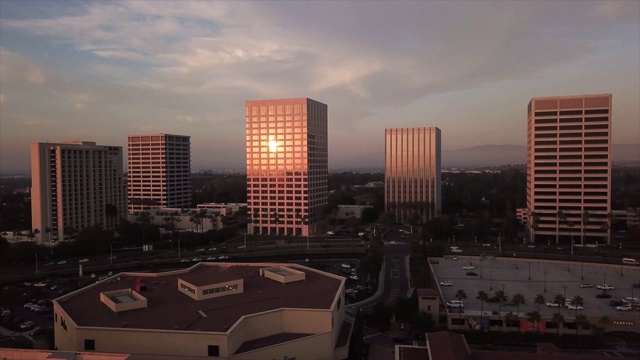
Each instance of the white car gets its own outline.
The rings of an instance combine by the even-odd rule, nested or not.
[[[598,289],[607,290],[614,290],[614,287],[610,285],[606,284],[602,284],[597,286]]]
[[[578,287],[583,288],[593,288],[594,286],[593,284],[585,283],[586,284],[582,284]]]
[[[36,324],[32,321],[26,321],[20,325],[20,329],[28,329],[34,326]]]
[[[488,243],[485,243],[481,245],[484,247],[491,247],[492,245]]]
[[[355,275],[353,275],[349,277],[351,279],[356,281],[359,280],[359,277]]]
[[[214,256],[211,256],[209,257],[205,260],[212,261],[210,260],[214,260],[218,259]]]
[[[620,306],[617,306],[616,309],[618,311],[631,311],[632,309],[633,308],[629,305],[624,305]]]
[[[559,304],[552,302],[547,302],[546,305],[548,307],[559,307]]]
[[[191,261],[196,262],[200,261],[200,259],[196,257],[196,258],[191,259],[193,260]]]
[[[336,234],[332,231],[328,231],[327,230],[326,235],[333,235]]]
[[[464,252],[460,249],[452,249],[451,252],[454,253],[461,253]]]
[[[351,268],[351,265],[347,264],[344,264],[344,263],[340,265],[344,268]]]
[[[450,301],[446,303],[446,306],[453,308],[463,308],[464,306],[464,305],[463,301],[459,300],[450,300]]]
[[[206,250],[203,248],[198,249],[196,251],[198,252],[202,252]]]
[[[240,245],[236,247],[239,249],[243,249],[247,247],[244,245]]]
[[[359,231],[358,236],[363,236],[367,233],[363,232],[360,232]]]
[[[452,282],[450,281],[441,281],[440,284],[442,286],[452,286]]]
[[[97,275],[94,273],[93,272],[90,276],[90,278],[93,278],[91,279],[96,278]]]
[[[183,263],[191,261],[187,259],[182,259],[181,262]]]
[[[471,265],[466,265],[468,266],[463,266],[462,269],[465,270],[474,270],[474,267]]]
[[[67,261],[65,260],[61,260],[63,261],[60,261],[56,264],[61,265],[67,264]]]
[[[582,310],[585,309],[581,306],[577,305],[578,306],[571,304],[570,304],[567,306],[569,310]]]
[[[457,261],[458,259],[458,257],[454,257],[456,256],[452,257],[452,260]]]
[[[212,248],[207,249],[210,251],[217,251],[217,248],[216,247],[212,247]]]
[[[87,258],[83,258],[85,259],[81,259],[77,262],[81,263],[84,263],[89,261],[89,259]]]

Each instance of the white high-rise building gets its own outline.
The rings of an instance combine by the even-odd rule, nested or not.
[[[32,200],[32,228],[40,231],[38,238],[45,242],[68,238],[86,227],[98,225],[105,229],[112,229],[126,213],[127,196],[123,170],[123,158],[122,147],[98,145],[94,142],[75,141],[58,143],[31,143]]]
[[[148,209],[163,208],[192,208],[191,152],[189,136],[165,134],[128,135],[128,177],[129,211],[134,212]]]
[[[600,94],[588,95],[532,98],[528,106],[527,161],[527,192],[528,226],[531,239],[537,241],[570,243],[572,238],[576,243],[606,243],[610,241],[608,215],[611,211],[611,138],[612,94]]]

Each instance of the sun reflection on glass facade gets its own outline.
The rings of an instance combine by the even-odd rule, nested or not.
[[[386,211],[391,211],[395,213],[397,221],[404,223],[422,223],[440,215],[441,207],[441,130],[431,126],[430,128],[409,128],[385,129],[385,201]]]
[[[248,214],[251,220],[248,226],[248,233],[253,234],[300,235],[314,234],[321,219],[318,210],[327,203],[328,150],[327,145],[327,105],[307,98],[258,100],[246,102],[246,149]]]

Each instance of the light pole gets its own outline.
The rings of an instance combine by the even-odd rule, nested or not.
[[[544,270],[544,290],[543,290],[546,294],[547,290],[546,285],[546,280],[547,270]]]
[[[492,291],[492,275],[493,271],[490,271],[490,291]]]

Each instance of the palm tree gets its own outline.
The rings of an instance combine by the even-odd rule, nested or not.
[[[40,234],[40,230],[38,228],[34,228],[32,232],[36,241],[36,244],[38,244],[38,234]]]
[[[559,242],[559,238],[561,235],[562,229],[562,225],[566,224],[567,216],[562,210],[558,210],[557,213],[557,217],[558,221],[557,226],[556,240],[556,244],[560,243]]]
[[[533,333],[537,333],[539,329],[539,324],[541,320],[541,316],[539,312],[535,311],[528,313],[528,320],[529,322],[534,324],[535,326],[535,332]]]
[[[539,314],[540,310],[540,306],[545,304],[546,302],[545,296],[541,294],[537,294],[534,300],[534,302],[537,306],[537,311]]]
[[[576,336],[578,333],[578,327],[579,325],[581,329],[585,324],[588,324],[588,320],[585,314],[577,314],[575,319],[576,331]]]
[[[460,289],[456,292],[455,297],[455,298],[461,301],[461,303],[463,299],[467,299],[467,296],[464,290]],[[462,316],[462,311],[459,312],[460,320]],[[461,325],[461,329],[462,327],[462,322]],[[458,309],[461,310],[461,308]]]
[[[589,220],[590,215],[588,211],[586,209],[582,214],[582,234],[581,243],[584,247],[584,237],[585,239],[586,228],[589,223],[590,219]]]
[[[581,296],[577,295],[571,300],[571,302],[575,309],[575,314],[577,318],[577,312],[579,307],[583,307],[584,305],[584,300]]]
[[[535,243],[535,232],[537,231],[539,224],[539,218],[536,212],[534,211],[530,211],[529,213],[528,220],[530,225],[531,237],[531,242]]]
[[[505,326],[508,327],[511,325],[519,320],[519,316],[511,311],[510,311],[506,314],[505,315]]]
[[[561,307],[564,305],[565,301],[565,297],[561,294],[557,294],[554,298],[554,299],[553,303],[558,305],[557,308],[557,312],[559,313]]]
[[[480,290],[477,295],[476,298],[476,299],[481,301],[481,319],[480,323],[481,327],[483,326],[482,322],[483,318],[483,308],[484,302],[488,301],[488,294],[482,290]]]
[[[556,335],[558,338],[559,334],[559,330],[561,326],[564,322],[564,317],[558,310],[558,312],[554,314],[552,320],[556,325]]]
[[[501,307],[503,304],[504,303],[508,301],[508,297],[505,293],[504,291],[500,290],[495,292],[495,297],[498,301],[499,309],[499,318],[500,324],[499,326],[500,330],[502,326],[501,311]]]
[[[519,306],[525,304],[525,299],[523,295],[519,293],[515,293],[512,298],[512,302],[516,304],[517,309],[516,314],[517,315],[519,316]]]

